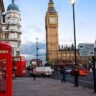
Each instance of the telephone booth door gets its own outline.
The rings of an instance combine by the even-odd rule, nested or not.
[[[12,47],[9,45],[3,42],[0,42],[0,96],[12,96],[12,55],[11,57],[12,52],[10,51],[12,51]]]

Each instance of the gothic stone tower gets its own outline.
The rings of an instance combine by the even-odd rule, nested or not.
[[[51,63],[49,62],[53,63],[52,62],[54,63],[57,58],[58,52],[58,15],[54,7],[54,4],[52,0],[49,0],[48,7],[48,9],[46,13],[45,23],[46,33],[46,58],[47,62]]]

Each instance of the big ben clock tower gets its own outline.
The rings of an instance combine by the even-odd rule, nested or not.
[[[51,63],[49,62],[55,62],[56,58],[57,60],[58,52],[58,15],[54,7],[54,5],[53,0],[49,0],[48,7],[48,9],[46,13],[45,23],[46,31],[46,58],[47,62]]]

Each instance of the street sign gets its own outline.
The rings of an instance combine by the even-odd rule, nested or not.
[[[78,46],[80,56],[94,56],[94,44],[92,43],[80,43]]]

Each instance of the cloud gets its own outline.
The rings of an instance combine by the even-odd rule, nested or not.
[[[36,42],[36,38],[38,38],[39,42],[45,42],[45,32],[42,28],[41,30],[41,27],[38,27],[34,25],[29,24],[31,25],[25,25],[27,26],[22,28],[22,33],[21,38],[23,43],[26,42],[31,41],[32,42]],[[26,30],[27,30],[27,31],[26,32]]]
[[[32,42],[25,42],[27,43],[23,43],[21,46],[21,54],[25,56],[27,60],[28,58],[28,60],[36,58],[37,49],[36,51],[37,46],[36,48],[36,43]],[[45,43],[43,43],[39,42],[38,45],[39,48],[38,53],[40,59],[44,61],[45,60],[46,52],[46,48]]]

